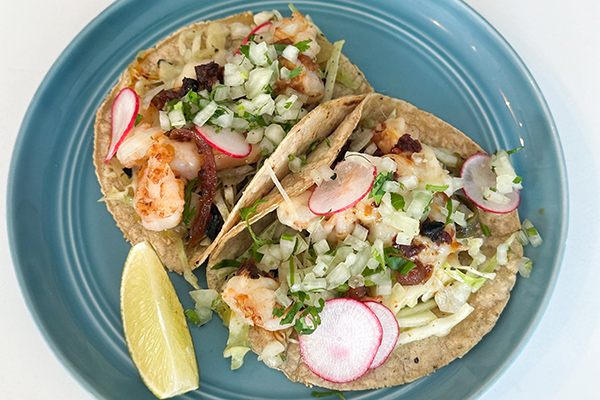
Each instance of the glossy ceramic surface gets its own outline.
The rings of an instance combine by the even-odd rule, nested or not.
[[[20,131],[11,166],[8,197],[8,219],[12,253],[19,280],[33,316],[55,352],[81,382],[97,397],[111,399],[154,399],[142,382],[128,355],[122,333],[119,308],[119,288],[121,272],[129,247],[103,204],[97,202],[101,195],[92,164],[93,123],[96,109],[139,50],[150,47],[177,28],[199,20],[219,18],[249,9],[256,11],[276,8],[288,16],[287,1],[228,1],[182,0],[175,2],[152,2],[128,0],[115,3],[81,32],[52,67],[33,100]],[[478,396],[497,378],[524,345],[545,307],[561,262],[566,231],[567,187],[564,163],[557,133],[544,100],[531,75],[510,47],[491,26],[462,2],[430,0],[416,2],[379,0],[367,3],[337,0],[332,2],[296,1],[293,5],[314,19],[331,41],[346,39],[344,53],[361,68],[376,91],[408,101],[456,126],[488,150],[516,148],[523,141],[526,148],[515,155],[513,160],[525,183],[520,214],[532,220],[545,239],[543,247],[527,249],[527,255],[534,260],[535,269],[530,280],[518,279],[511,301],[494,329],[465,357],[416,382],[396,388],[346,394],[346,399],[464,399]],[[181,398],[240,399],[311,399],[311,389],[295,384],[248,355],[242,369],[230,372],[228,359],[221,357],[228,333],[217,318],[202,328],[191,327],[201,371],[201,388]],[[180,276],[171,275],[184,307],[190,307],[189,286]]]

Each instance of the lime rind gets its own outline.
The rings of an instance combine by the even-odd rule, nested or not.
[[[168,398],[199,388],[199,374],[193,344],[182,306],[166,271],[152,246],[146,241],[132,247],[125,264],[121,286],[121,311],[126,342],[133,361],[147,387],[159,398]]]

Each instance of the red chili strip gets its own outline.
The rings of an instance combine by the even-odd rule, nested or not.
[[[169,137],[176,140],[183,140],[181,139],[193,140],[196,144],[199,154],[203,155],[204,161],[198,175],[201,185],[202,194],[200,199],[198,211],[190,227],[189,242],[189,247],[195,247],[204,236],[207,224],[211,218],[211,207],[216,191],[218,180],[216,170],[216,165],[212,149],[197,132],[187,129],[176,129],[171,131]]]

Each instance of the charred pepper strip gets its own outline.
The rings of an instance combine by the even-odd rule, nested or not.
[[[177,140],[193,140],[196,144],[198,151],[204,158],[203,164],[198,174],[199,179],[201,183],[202,193],[199,204],[199,208],[190,228],[189,243],[189,247],[195,247],[205,235],[206,227],[211,217],[211,208],[216,191],[218,181],[216,170],[216,165],[212,149],[197,132],[189,129],[175,129],[170,132],[170,138]]]

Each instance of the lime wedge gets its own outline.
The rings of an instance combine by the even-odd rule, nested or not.
[[[181,304],[166,271],[152,246],[149,242],[142,242],[131,248],[125,264],[121,284],[121,309],[125,338],[132,358],[145,384],[157,397],[162,399],[182,394],[199,387],[199,374],[192,341]]]

